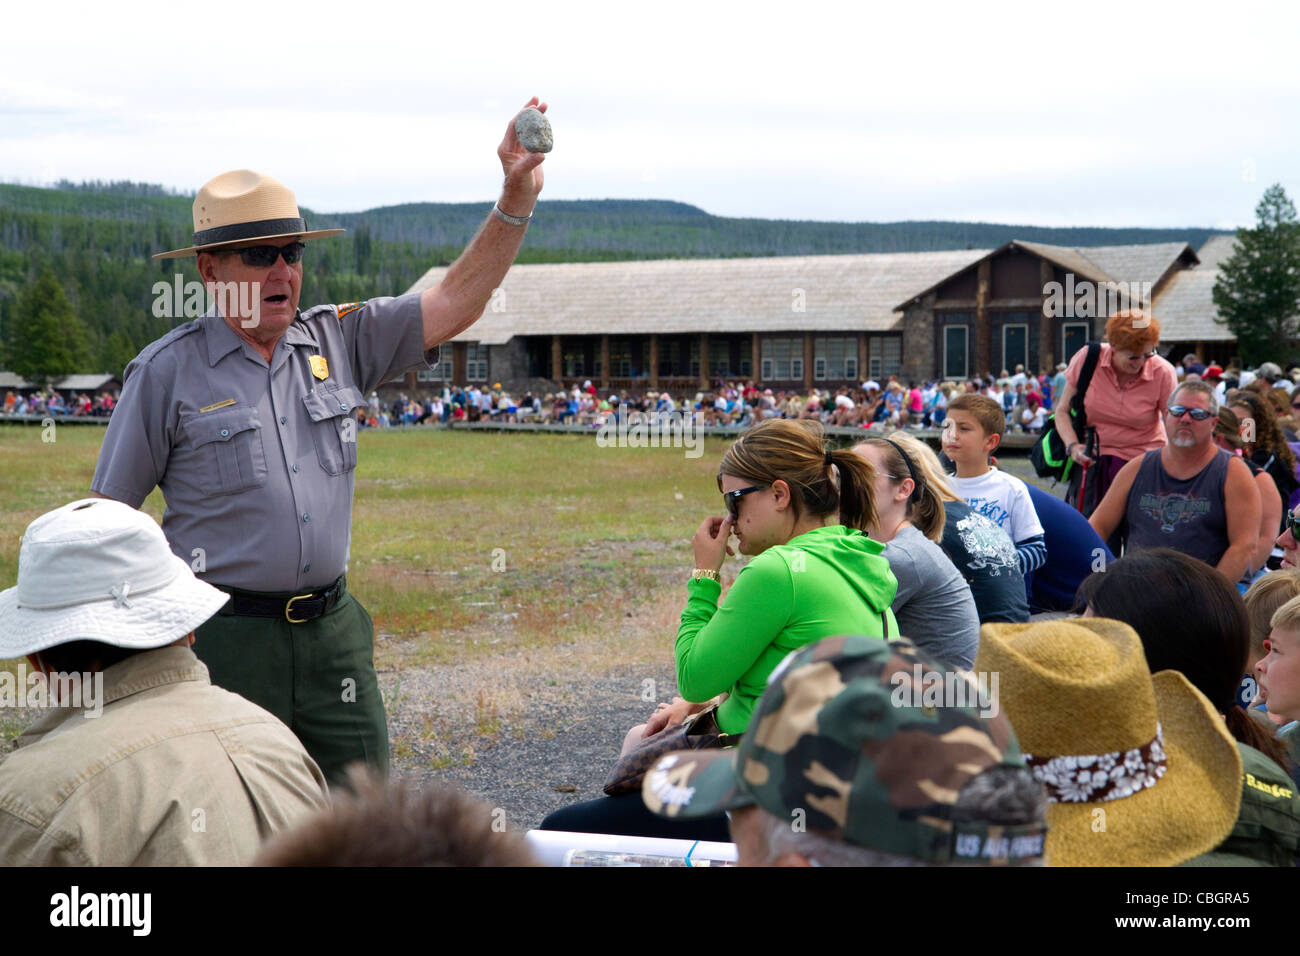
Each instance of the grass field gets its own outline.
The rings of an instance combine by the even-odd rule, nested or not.
[[[686,458],[682,450],[598,447],[594,436],[472,433],[430,429],[361,433],[348,583],[376,620],[377,664],[382,672],[495,659],[516,651],[582,647],[600,659],[639,653],[613,636],[625,635],[627,618],[650,622],[654,633],[643,652],[668,663],[686,575],[693,563],[687,542],[701,519],[721,509],[714,476],[725,441],[708,441],[703,457]],[[7,492],[0,501],[0,588],[15,584],[20,536],[28,523],[44,512],[87,494],[104,431],[94,427],[59,427],[52,437],[36,426],[0,426],[0,482]],[[499,690],[503,682],[486,675],[475,697],[476,724],[489,730],[516,702]],[[163,497],[155,490],[143,509],[161,520]],[[672,605],[672,616],[658,613],[665,600]],[[0,734],[11,737],[18,725],[0,727]]]
[[[661,570],[684,576],[691,564],[686,542],[703,516],[721,509],[713,477],[726,442],[711,440],[702,457],[688,460],[680,449],[601,448],[592,436],[466,433],[422,429],[360,434],[349,583],[370,610],[379,633],[404,641],[433,638],[430,655],[445,653],[437,637],[471,631],[507,643],[553,639],[587,627],[605,611],[647,594],[646,583]],[[16,579],[19,538],[28,523],[43,512],[87,494],[103,432],[99,427],[63,427],[46,443],[39,427],[0,426],[0,482],[7,491],[0,503],[0,587],[10,587]],[[155,490],[143,509],[161,520],[163,499]]]

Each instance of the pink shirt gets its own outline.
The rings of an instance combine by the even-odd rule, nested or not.
[[[1138,377],[1124,386],[1120,386],[1111,360],[1112,348],[1103,342],[1098,363],[1085,397],[1085,409],[1089,425],[1096,426],[1101,454],[1132,460],[1149,450],[1163,447],[1167,440],[1163,419],[1164,410],[1177,382],[1175,370],[1167,360],[1159,356],[1148,359]],[[1087,353],[1086,346],[1073,356],[1066,371],[1067,382],[1076,388]]]

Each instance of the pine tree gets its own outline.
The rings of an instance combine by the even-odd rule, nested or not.
[[[86,331],[53,271],[46,267],[21,296],[8,323],[9,341],[8,355],[10,370],[42,388],[53,380],[69,374],[87,371],[88,352]]]
[[[1295,207],[1279,183],[1266,190],[1256,210],[1256,228],[1237,230],[1235,253],[1220,266],[1220,277],[1213,290],[1213,300],[1222,318],[1217,320],[1228,327],[1237,339],[1243,360],[1250,364],[1270,360],[1285,364],[1293,355],[1300,326],[1300,228]]]
[[[101,369],[121,378],[126,367],[135,357],[138,351],[127,334],[120,329],[114,329],[107,338],[102,352],[103,358]]]

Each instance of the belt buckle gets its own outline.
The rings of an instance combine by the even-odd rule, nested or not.
[[[294,602],[313,597],[313,593],[309,593],[298,595],[291,598],[286,602],[284,613],[286,619],[290,624],[304,623],[308,621],[308,618],[299,619],[295,618],[291,615],[291,609]]]

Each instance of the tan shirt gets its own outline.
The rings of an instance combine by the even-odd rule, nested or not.
[[[174,553],[210,583],[264,592],[300,592],[328,586],[347,569],[357,450],[355,410],[366,405],[364,396],[379,384],[437,359],[437,349],[424,350],[421,299],[419,293],[343,306],[325,305],[302,311],[277,344],[270,363],[214,313],[178,327],[144,349],[126,368],[121,397],[110,419],[91,486],[97,492],[138,508],[156,485],[167,503],[161,524]]]
[[[188,648],[170,646],[134,655],[104,671],[104,708],[98,718],[79,708],[54,708],[19,736],[17,750],[0,761],[0,865],[247,865],[264,839],[328,804],[324,776],[294,735],[273,715],[239,696],[210,685],[207,669]]]

